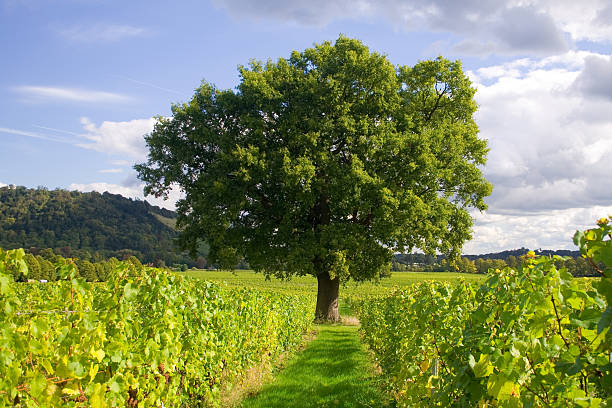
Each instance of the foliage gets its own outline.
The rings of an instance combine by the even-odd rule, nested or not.
[[[28,266],[28,279],[38,280],[42,279],[42,272],[40,264],[35,256],[31,254],[27,253],[24,256],[24,260]]]
[[[456,271],[462,273],[475,273],[486,274],[489,269],[502,269],[508,267],[515,269],[522,265],[528,250],[524,249],[481,255],[472,255],[462,256],[454,262],[449,262],[446,256],[440,255],[436,257],[430,255],[417,253],[409,254],[397,254],[393,256],[392,271],[438,272],[447,271]],[[580,255],[580,251],[559,250],[555,251],[549,250],[542,250],[537,253],[544,255],[553,255],[570,254],[556,258],[555,263],[558,269],[565,268],[574,276],[598,276],[597,271]],[[520,255],[507,255],[513,252]]]
[[[597,282],[575,280],[564,268],[558,270],[554,263],[561,257],[537,257],[532,253],[524,266],[515,269],[491,270],[485,283],[479,287],[468,284],[454,286],[438,283],[425,283],[397,292],[386,298],[361,303],[359,312],[364,337],[376,355],[401,406],[502,406],[507,407],[530,406],[612,406],[612,364],[609,359],[612,348],[612,248],[608,219],[602,219],[597,228],[575,234],[575,240],[586,259],[598,269],[602,277]],[[439,372],[431,372],[437,360]]]
[[[34,255],[41,255],[51,262],[55,261],[50,254],[44,254],[42,248],[52,248],[56,253],[68,258],[78,258],[92,262],[113,256],[123,259],[135,254],[142,262],[151,263],[163,260],[166,264],[187,263],[191,266],[196,264],[190,257],[177,251],[173,241],[177,234],[172,227],[176,216],[174,212],[150,205],[145,201],[137,201],[108,193],[100,194],[96,192],[83,193],[74,191],[38,189],[28,189],[24,187],[5,186],[0,188],[0,247],[9,249],[20,248],[31,248]]]
[[[89,282],[93,282],[97,281],[97,275],[95,266],[90,262],[86,260],[80,260],[75,263],[78,269],[79,275]]]
[[[73,263],[68,260],[60,260],[55,266],[62,280],[54,283],[14,283],[7,271],[14,268],[27,277],[28,273],[23,250],[0,251],[0,402],[0,406],[80,406],[85,407],[150,406],[185,407],[217,405],[221,382],[230,382],[247,368],[295,345],[310,324],[307,311],[312,308],[314,299],[240,289],[225,289],[208,282],[183,278],[168,272],[147,267],[139,268],[128,262],[116,264],[105,283],[91,285],[78,276]]]
[[[71,263],[75,271],[76,276],[82,277],[89,282],[96,282],[105,281],[114,267],[116,267],[119,261],[115,258],[111,258],[107,261],[103,260],[93,263],[86,259],[70,258],[65,258],[59,255],[55,255],[51,249],[46,249],[39,253],[44,253],[46,258],[40,255],[35,256],[28,252],[25,252],[24,259],[28,267],[28,275],[27,277],[13,267],[6,269],[13,277],[16,282],[34,281],[45,280],[50,282],[58,279],[56,268],[58,264]],[[136,257],[132,256],[126,260],[133,265],[136,269],[141,269],[144,267]],[[46,259],[50,259],[54,262],[52,262]]]
[[[387,271],[393,250],[419,248],[432,253],[437,250],[457,254],[470,233],[472,222],[468,208],[485,209],[483,198],[492,192],[480,170],[487,152],[486,142],[477,137],[478,130],[472,116],[476,108],[469,79],[463,74],[460,63],[439,59],[421,62],[412,67],[394,67],[385,56],[371,51],[359,41],[340,36],[335,43],[325,42],[302,52],[294,51],[290,58],[242,66],[237,90],[219,90],[204,81],[189,102],[172,106],[172,118],[159,117],[153,132],[145,138],[149,148],[149,162],[135,166],[148,194],[164,195],[177,183],[186,193],[177,206],[181,246],[193,251],[202,237],[210,243],[210,260],[230,268],[244,257],[253,269],[279,275],[329,274],[331,278],[367,280]]]
[[[57,279],[56,271],[54,266],[51,262],[39,255],[35,257],[38,261],[41,269],[41,279],[49,282],[54,281]]]

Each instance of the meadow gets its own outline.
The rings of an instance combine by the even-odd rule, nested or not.
[[[261,290],[278,291],[289,294],[309,294],[316,295],[317,289],[317,279],[312,276],[297,276],[287,280],[282,280],[272,276],[268,278],[262,273],[257,273],[251,270],[237,270],[233,271],[221,270],[192,270],[176,273],[184,276],[218,283],[223,286],[232,287],[246,287]],[[462,281],[471,282],[484,282],[485,275],[459,273],[449,272],[393,272],[390,277],[381,279],[377,281],[359,282],[349,281],[340,287],[340,298],[357,296],[382,295],[390,293],[395,289],[404,288],[425,281],[435,281],[455,283]]]

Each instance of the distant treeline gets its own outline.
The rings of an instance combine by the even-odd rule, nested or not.
[[[35,254],[27,252],[24,257],[28,270],[27,275],[14,267],[8,269],[16,282],[37,281],[45,281],[52,282],[59,279],[58,268],[68,262],[73,264],[79,276],[90,282],[98,282],[105,281],[112,270],[119,264],[119,260],[113,257],[107,260],[103,260],[96,262],[91,262],[87,260],[75,258],[65,258],[59,255],[54,254],[51,249],[45,249]],[[138,268],[142,267],[141,262],[135,257],[131,256],[126,261],[131,263]]]
[[[9,249],[24,248],[34,256],[49,250],[56,256],[97,264],[110,259],[126,260],[133,257],[144,263],[159,267],[169,266],[179,270],[189,267],[204,268],[208,266],[206,259],[207,247],[202,245],[195,260],[186,253],[177,250],[174,242],[177,235],[175,227],[177,213],[150,204],[145,201],[133,200],[116,194],[91,192],[84,193],[59,189],[51,190],[41,187],[34,189],[18,186],[0,187],[0,248]],[[468,273],[485,273],[488,269],[516,265],[529,249],[523,248],[481,255],[465,255],[455,266],[449,265],[445,257],[422,254],[398,254],[393,257],[392,270],[451,271],[457,270]],[[535,252],[540,255],[553,255],[570,256],[575,259],[567,263],[568,269],[576,276],[589,276],[593,271],[577,251],[559,250],[543,250]],[[244,262],[235,266],[239,269],[248,268],[248,263]]]
[[[485,274],[490,269],[502,269],[506,267],[516,268],[522,264],[529,249],[522,248],[515,250],[510,250],[496,253],[481,255],[467,255],[462,257],[452,266],[444,256],[435,256],[424,254],[395,254],[392,264],[392,271],[411,271],[438,272],[455,271],[465,273],[474,273]],[[576,251],[560,250],[556,251],[548,250],[538,250],[535,254],[549,256],[556,255],[568,257],[567,260],[554,262],[558,268],[565,267],[574,276],[598,276],[593,267]]]
[[[52,248],[53,252],[67,258],[75,258],[95,262],[114,257],[122,261],[134,256],[144,263],[150,263],[156,266],[184,265],[189,266],[205,267],[206,248],[202,248],[196,260],[177,250],[174,243],[177,233],[174,228],[177,213],[150,204],[145,201],[133,200],[116,194],[91,192],[87,193],[57,189],[52,191],[45,188],[30,189],[18,186],[7,186],[0,188],[0,247],[5,249],[26,248],[35,253],[45,248]]]

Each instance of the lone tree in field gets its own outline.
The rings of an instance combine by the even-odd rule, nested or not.
[[[236,90],[219,90],[204,81],[188,103],[172,106],[172,118],[159,117],[153,132],[145,137],[150,151],[147,163],[135,166],[148,194],[165,195],[173,185],[179,185],[186,195],[177,205],[180,246],[194,252],[202,239],[210,245],[209,260],[230,268],[244,257],[255,270],[281,277],[311,274],[319,279],[315,318],[337,321],[339,284],[350,279],[358,281],[376,278],[388,271],[393,251],[410,251],[415,248],[457,255],[471,230],[470,208],[485,209],[484,199],[492,190],[478,167],[486,163],[487,144],[479,138],[473,115],[476,109],[473,90],[459,63],[440,59],[420,62],[414,67],[392,65],[384,55],[370,52],[361,42],[341,36],[334,44],[327,42],[301,52],[294,51],[289,59],[239,66],[240,82]]]

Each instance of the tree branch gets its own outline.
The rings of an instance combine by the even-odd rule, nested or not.
[[[433,107],[424,120],[428,123],[435,112],[438,108],[441,100],[443,96],[447,93],[448,87],[447,89],[447,85],[445,85],[445,88],[440,92],[436,92],[438,96],[435,103]]]

